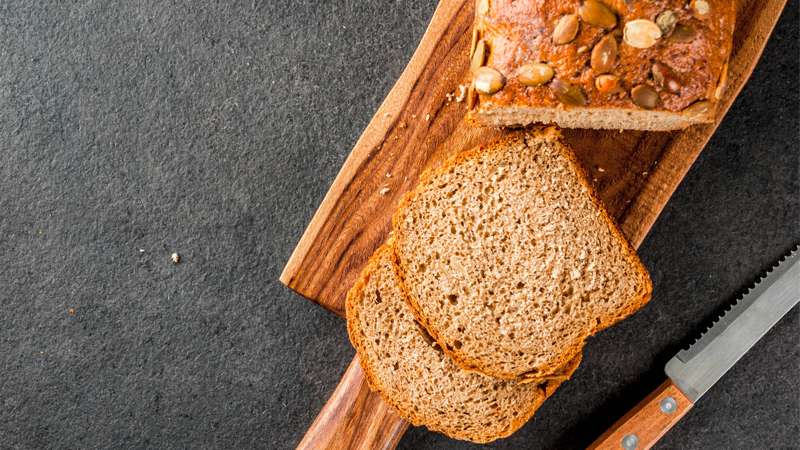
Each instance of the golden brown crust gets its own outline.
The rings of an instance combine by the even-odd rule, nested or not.
[[[607,318],[596,325],[591,334],[592,335],[609,327],[628,317],[640,309],[649,302],[653,289],[652,282],[648,271],[641,261],[636,251],[619,228],[615,220],[611,217],[594,189],[590,184],[588,174],[572,152],[563,153],[569,160],[579,175],[579,181],[587,190],[594,206],[599,210],[604,222],[608,224],[613,235],[625,248],[625,253],[630,264],[634,267],[640,282],[636,283],[643,288],[640,296],[627,304],[627,308],[615,315]]]
[[[368,261],[357,280],[348,292],[345,303],[348,335],[352,343],[358,354],[366,354],[366,349],[363,343],[363,339],[364,335],[358,327],[358,309],[355,304],[357,300],[361,295],[370,278],[372,271],[377,267],[384,252],[392,248],[384,244],[375,251]],[[374,391],[379,392],[377,380],[372,372],[366,366],[364,362],[360,360],[361,365],[370,388]],[[398,408],[392,402],[388,402],[397,410]]]
[[[425,423],[424,418],[411,411],[404,410],[400,404],[386,392],[381,382],[371,368],[368,360],[359,359],[367,381],[371,389],[379,394],[395,411],[400,417],[416,426],[424,425],[432,431],[439,432],[457,439],[464,439],[479,443],[486,443],[509,436],[525,424],[535,413],[545,400],[551,396],[560,384],[569,379],[578,367],[582,357],[580,353],[562,368],[560,377],[542,381],[540,388],[542,394],[524,413],[519,415],[502,433],[495,435],[486,434],[482,435],[464,435],[433,427]],[[368,284],[372,271],[376,269],[384,257],[392,258],[395,275],[400,275],[397,258],[390,241],[378,248],[370,258],[358,279],[348,293],[346,303],[347,324],[348,332],[351,342],[359,355],[367,355],[364,343],[365,337],[359,328],[358,310],[356,303],[362,296],[363,290]]]
[[[640,297],[627,304],[627,308],[615,316],[607,318],[597,325],[589,335],[593,335],[619,322],[637,311],[649,301],[653,288],[649,273],[641,261],[636,251],[621,231],[616,222],[610,215],[603,204],[594,188],[590,184],[588,174],[572,152],[568,151],[562,153],[569,161],[578,175],[578,180],[586,189],[594,206],[599,210],[603,220],[609,227],[616,240],[625,248],[625,253],[629,262],[635,269],[640,278],[638,285],[644,287]],[[561,148],[567,148],[563,142]]]
[[[552,366],[535,373],[527,373],[521,374],[500,372],[481,366],[479,361],[459,350],[448,346],[442,337],[422,314],[418,301],[411,293],[406,284],[405,274],[407,270],[401,258],[395,253],[402,288],[414,316],[451,359],[464,369],[503,379],[530,382],[540,382],[559,377],[560,370],[581,353],[586,338],[630,315],[646,304],[652,291],[652,284],[647,271],[642,264],[633,248],[618,228],[617,224],[608,213],[590,183],[586,172],[570,150],[562,152],[575,171],[579,182],[589,194],[593,205],[600,213],[602,219],[611,230],[613,235],[625,249],[627,258],[638,274],[644,286],[643,294],[629,303],[627,308],[612,318],[605,318],[585,335],[583,339],[577,341],[566,349]],[[540,138],[558,140],[561,144],[560,148],[568,149],[561,139],[561,133],[554,127],[547,127],[512,132],[489,146],[482,146],[457,154],[437,167],[423,172],[415,189],[407,192],[401,200],[393,217],[393,234],[395,242],[403,242],[402,221],[406,210],[421,189],[436,176],[469,159],[480,156],[486,152],[497,151],[520,140]]]
[[[487,14],[476,14],[475,28],[478,38],[483,39],[489,49],[486,64],[504,75],[505,83],[502,89],[491,95],[479,95],[476,108],[469,116],[475,122],[495,125],[506,117],[488,120],[492,112],[526,107],[555,108],[569,111],[582,109],[643,111],[632,100],[630,92],[637,85],[645,84],[658,90],[659,104],[650,111],[671,112],[679,126],[709,121],[713,114],[717,87],[723,80],[732,46],[732,38],[736,12],[734,3],[727,0],[702,0],[711,10],[703,17],[685,0],[636,0],[624,3],[616,12],[616,26],[610,30],[589,24],[580,18],[577,36],[569,43],[556,45],[552,39],[556,23],[565,15],[577,14],[585,0],[490,0]],[[690,29],[695,32],[691,39],[677,40],[674,25],[648,48],[636,48],[624,42],[623,31],[627,24],[635,20],[648,20],[654,25],[659,15],[668,11],[681,30]],[[521,83],[518,75],[525,64],[544,62],[556,72],[554,78],[582,89],[585,99],[584,108],[564,104],[556,97],[549,82],[538,86],[527,86]],[[613,68],[595,71],[590,63],[594,46],[604,37],[613,35],[618,43]],[[595,84],[599,75],[614,75],[617,79],[618,88],[601,92]],[[699,101],[709,101],[712,105],[708,114],[682,113],[686,108]],[[658,82],[652,68],[654,64],[667,69],[658,71]],[[662,77],[664,73],[673,83],[668,88]]]

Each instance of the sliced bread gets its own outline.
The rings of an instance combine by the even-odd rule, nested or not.
[[[523,384],[493,378],[463,370],[444,354],[414,319],[401,286],[393,250],[387,244],[377,251],[348,295],[346,305],[349,335],[358,355],[370,386],[405,419],[416,425],[422,425],[457,439],[483,443],[507,436],[522,426],[562,381],[570,376],[579,363],[580,354],[557,376],[545,382]]]
[[[404,198],[394,218],[395,249],[412,311],[428,332],[461,367],[504,379],[543,379],[553,374],[579,353],[587,337],[633,313],[649,299],[652,288],[648,273],[592,191],[581,168],[554,128],[529,132],[516,132],[491,146],[466,152],[445,163],[441,168],[424,174],[417,188]]]

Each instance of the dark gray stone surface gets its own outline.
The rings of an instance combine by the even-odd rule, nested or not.
[[[0,3],[0,449],[175,448],[291,448],[299,441],[352,357],[343,322],[284,288],[276,278],[349,150],[409,58],[434,8],[429,1],[299,2],[269,0],[92,2],[7,0]],[[790,3],[752,79],[640,249],[655,283],[654,301],[630,320],[590,340],[581,369],[519,434],[495,444],[496,448],[577,448],[587,444],[660,382],[664,363],[748,283],[800,238],[798,67],[798,1]],[[796,308],[661,441],[660,448],[735,448],[798,447],[800,415],[798,312]],[[416,428],[406,435],[400,448],[465,448],[470,446]],[[172,251],[183,256],[180,266],[168,261]]]

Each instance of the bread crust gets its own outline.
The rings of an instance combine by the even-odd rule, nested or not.
[[[402,259],[395,253],[402,289],[416,319],[452,360],[466,370],[475,371],[497,378],[527,382],[541,382],[561,377],[560,369],[567,366],[571,360],[581,353],[585,339],[631,315],[649,301],[652,291],[652,284],[648,273],[633,248],[621,232],[616,223],[608,213],[590,183],[586,172],[574,155],[563,142],[560,131],[554,127],[538,127],[531,130],[517,130],[487,146],[480,146],[453,156],[437,167],[426,170],[421,174],[417,187],[404,195],[392,219],[394,242],[403,242],[405,237],[401,225],[406,211],[416,197],[435,177],[472,158],[476,158],[488,152],[498,151],[507,146],[529,139],[547,139],[556,140],[560,143],[561,153],[565,157],[576,174],[579,182],[587,191],[594,207],[598,210],[603,222],[609,227],[614,237],[625,250],[624,254],[638,276],[642,290],[638,296],[626,305],[625,309],[610,317],[603,317],[600,322],[585,332],[583,338],[570,345],[552,365],[535,371],[520,373],[501,372],[481,365],[479,361],[460,350],[448,346],[442,337],[421,312],[419,302],[407,287],[405,274],[408,269]]]
[[[425,425],[429,430],[442,433],[452,438],[471,441],[477,443],[486,443],[509,436],[523,426],[535,413],[545,400],[553,394],[560,384],[569,379],[579,365],[582,355],[579,353],[564,367],[560,376],[549,380],[543,381],[539,387],[541,395],[500,434],[485,434],[471,435],[463,434],[453,430],[442,429],[426,424],[424,417],[402,408],[402,405],[388,394],[382,383],[373,370],[368,359],[358,358],[369,386],[383,398],[400,417],[416,426]],[[357,301],[361,298],[373,271],[377,268],[384,257],[390,257],[395,275],[399,276],[399,270],[397,256],[390,241],[378,248],[369,260],[356,282],[347,294],[346,307],[348,335],[358,355],[368,355],[364,341],[365,337],[359,327]]]

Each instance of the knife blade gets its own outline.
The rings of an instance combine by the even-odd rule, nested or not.
[[[783,259],[745,294],[717,319],[698,340],[687,349],[681,351],[666,364],[665,371],[667,375],[693,403],[701,397],[757,342],[787,313],[800,301],[800,264],[797,264],[799,252],[795,250]]]
[[[649,449],[676,423],[681,419],[706,392],[786,314],[800,301],[800,252],[797,245],[763,276],[742,296],[719,316],[694,343],[674,356],[664,368],[668,379],[592,444],[588,449],[619,449],[630,450]]]

